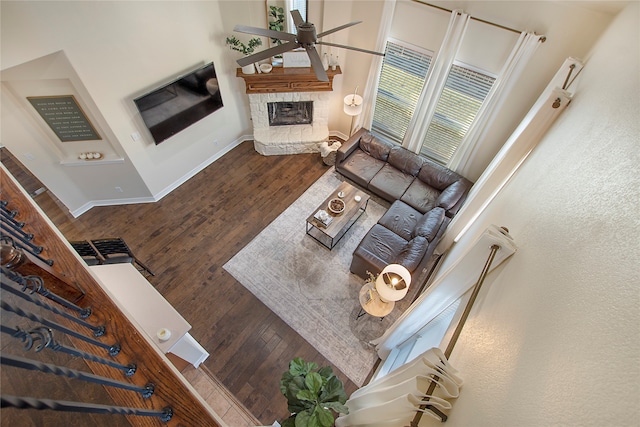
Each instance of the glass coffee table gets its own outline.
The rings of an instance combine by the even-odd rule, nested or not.
[[[331,250],[364,212],[365,212],[370,196],[347,182],[342,182],[311,214],[306,221],[306,233]],[[341,213],[335,214],[328,209],[329,202],[335,198],[339,198],[345,202],[345,208]],[[321,220],[326,218],[326,223]],[[321,212],[324,211],[326,215]]]

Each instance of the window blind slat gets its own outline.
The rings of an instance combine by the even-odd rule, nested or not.
[[[431,61],[430,56],[404,46],[388,41],[380,77],[372,126],[372,131],[396,143],[401,144],[418,101]]]
[[[449,162],[471,125],[476,115],[493,84],[495,78],[467,68],[454,64],[445,83],[445,87],[438,101],[434,117],[429,127],[420,152],[424,156],[444,165]]]

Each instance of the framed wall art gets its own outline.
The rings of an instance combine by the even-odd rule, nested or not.
[[[45,122],[62,142],[100,140],[102,139],[91,122],[82,109],[73,95],[60,95],[56,96],[31,96],[26,98]]]

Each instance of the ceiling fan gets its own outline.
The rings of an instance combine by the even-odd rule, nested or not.
[[[317,34],[313,23],[305,22],[298,10],[292,10],[291,14],[297,29],[297,34],[290,33],[240,25],[234,26],[234,31],[267,37],[281,40],[284,43],[240,59],[236,62],[241,66],[245,66],[298,48],[304,48],[309,56],[310,62],[318,80],[327,82],[329,80],[319,55],[315,47],[316,44],[342,48],[383,56],[383,53],[342,45],[317,40],[322,37],[360,23],[363,21],[355,21]]]

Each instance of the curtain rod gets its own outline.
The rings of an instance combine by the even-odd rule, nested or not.
[[[481,288],[497,253],[501,248],[498,244],[493,244],[490,248],[490,252],[482,271],[476,283],[473,288],[471,295],[467,303],[455,329],[448,345],[443,354],[448,361],[465,324]],[[442,422],[446,421],[448,416],[434,406],[428,404],[429,396],[433,396],[438,378],[436,375],[431,382],[420,407],[423,410],[427,409],[439,416]],[[422,411],[417,411],[413,419],[410,423],[410,427],[418,427],[420,421],[423,413]],[[506,227],[500,227],[507,231]]]
[[[509,27],[508,27],[495,23],[485,20],[471,16],[470,19],[503,29],[512,32],[519,34],[523,32]],[[432,7],[450,13],[454,11],[443,7],[432,4],[419,0],[410,0],[423,5]],[[546,41],[546,36],[542,35],[538,40],[543,43]]]

